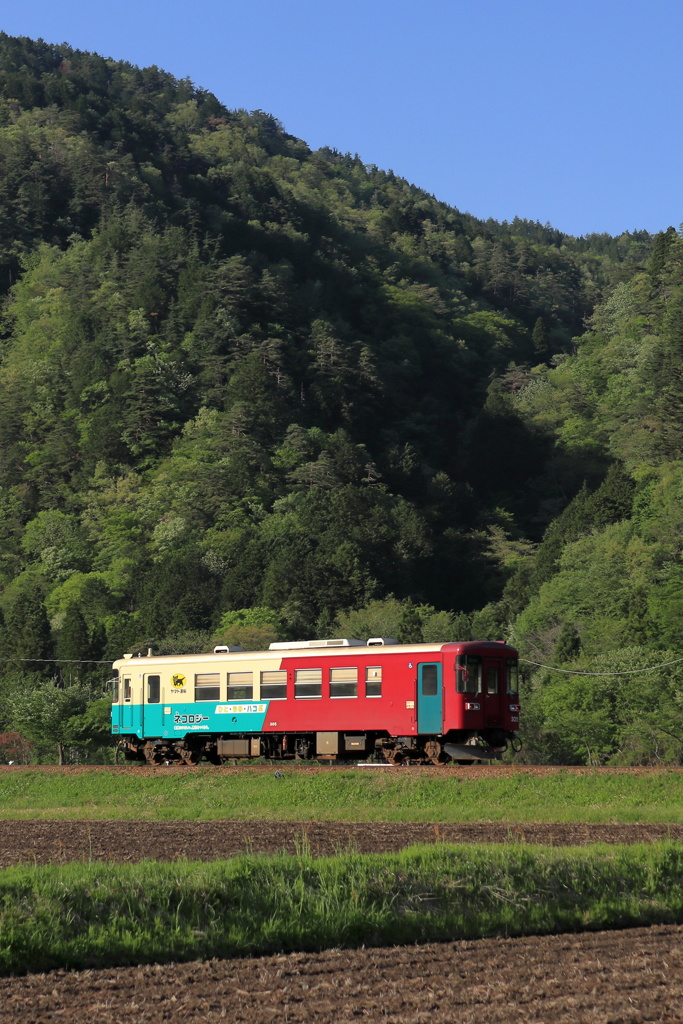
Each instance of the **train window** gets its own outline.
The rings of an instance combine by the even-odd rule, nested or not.
[[[330,668],[330,698],[355,698],[358,694],[358,670],[356,667]]]
[[[113,682],[112,699],[112,703],[118,703],[119,699],[119,680],[117,676],[111,681]]]
[[[381,697],[382,683],[382,670],[381,666],[371,666],[366,668],[365,673],[365,693],[366,697]]]
[[[147,701],[149,704],[154,703],[160,703],[160,675],[149,675],[147,678]]]
[[[200,674],[195,674],[195,701],[216,701],[220,700],[220,673],[202,673]]]
[[[303,669],[295,670],[295,698],[320,698],[322,695],[322,669],[319,668],[315,669]]]
[[[286,670],[261,671],[260,700],[284,700],[287,696],[287,674]]]
[[[227,691],[228,700],[253,700],[253,680],[252,671],[246,672],[228,672],[227,677],[228,688]]]
[[[493,695],[498,693],[499,683],[499,666],[487,666],[487,694]]]
[[[423,696],[434,696],[438,694],[438,684],[437,665],[425,664],[422,669],[421,692]]]
[[[515,658],[508,658],[506,661],[506,688],[508,693],[513,694],[518,693],[518,660]]]
[[[131,679],[128,677],[124,677],[124,702],[130,702],[132,698],[132,694]]]
[[[475,694],[481,692],[482,670],[482,664],[481,657],[474,655],[459,655],[456,660],[457,679],[456,684],[457,693],[468,693]]]

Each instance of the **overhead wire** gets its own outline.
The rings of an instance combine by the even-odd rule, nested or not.
[[[555,672],[567,674],[587,676],[608,676],[610,677],[632,675],[655,671],[671,665],[683,662],[683,657],[655,665],[643,668],[635,668],[631,670],[615,672],[593,672],[581,670],[570,670],[535,662],[523,658],[519,658],[520,662],[549,670]]]
[[[0,660],[5,663],[14,662],[27,662],[57,664],[103,664],[112,665],[111,659],[104,660],[88,659],[45,659],[27,658],[9,657]]]

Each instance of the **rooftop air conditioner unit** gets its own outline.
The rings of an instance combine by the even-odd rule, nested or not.
[[[300,641],[274,642],[269,645],[269,650],[319,649],[320,648],[366,646],[362,640],[350,638],[343,638],[341,639],[332,639]]]

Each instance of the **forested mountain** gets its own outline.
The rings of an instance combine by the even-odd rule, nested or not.
[[[506,623],[530,659],[603,676],[537,675],[527,698],[536,727],[534,755],[560,760],[625,761],[680,761],[683,754],[683,564],[683,238],[672,228],[656,237],[652,259],[627,282],[619,283],[591,317],[575,351],[554,367],[536,366],[514,397],[517,412],[529,429],[550,430],[559,446],[590,466],[595,458],[608,458],[612,466],[598,487],[584,486],[546,530],[535,555],[518,566],[504,588],[503,599],[485,610],[490,622]]]
[[[652,660],[676,643],[681,525],[678,515],[683,304],[678,233],[572,237],[532,221],[482,222],[443,204],[398,176],[331,149],[312,151],[268,114],[229,109],[187,80],[60,46],[0,35],[0,573],[3,658],[111,659],[132,646],[175,651],[225,638],[258,646],[272,638],[322,635],[369,626],[413,640],[504,634],[536,661]],[[531,749],[540,757],[621,757],[631,706],[601,745],[557,738],[557,717],[577,686],[538,676],[529,693]],[[31,718],[22,695],[55,672],[48,662],[5,676],[0,730]]]

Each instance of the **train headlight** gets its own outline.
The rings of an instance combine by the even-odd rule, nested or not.
[[[520,705],[511,705],[513,704],[509,705],[509,710],[512,712],[519,712],[521,709]]]
[[[465,702],[465,710],[476,711],[480,711],[481,707],[480,703],[472,702]]]

